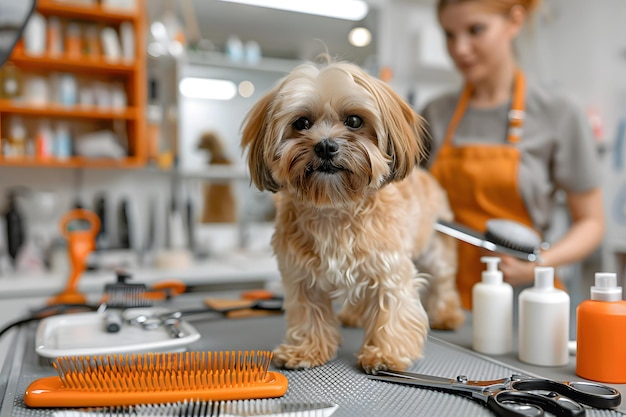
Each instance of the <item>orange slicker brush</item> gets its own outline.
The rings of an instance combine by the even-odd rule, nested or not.
[[[98,217],[94,212],[83,209],[73,209],[65,214],[60,221],[60,226],[61,232],[66,238],[68,242],[68,252],[71,263],[71,270],[70,275],[64,290],[49,300],[47,304],[86,304],[86,296],[77,290],[78,282],[86,267],[88,257],[95,248],[95,239],[100,227],[100,222]],[[75,230],[69,230],[70,223],[74,222],[79,220],[84,220],[90,225],[86,230],[79,229]]]
[[[158,353],[63,357],[57,358],[53,364],[60,376],[40,378],[31,383],[25,392],[24,403],[30,407],[94,407],[123,406],[190,401],[221,401],[278,397],[284,395],[288,387],[288,379],[281,373],[268,371],[272,356],[270,351],[249,351],[227,352],[198,352]]]

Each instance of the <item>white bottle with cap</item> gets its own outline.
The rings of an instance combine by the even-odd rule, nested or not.
[[[519,324],[518,329],[519,359],[524,362],[535,365],[544,366],[562,366],[568,364],[569,358],[568,342],[569,338],[570,298],[566,292],[554,287],[554,267],[535,267],[534,286],[523,290],[519,296]]]
[[[509,353],[512,349],[513,317],[513,290],[511,285],[503,281],[503,274],[498,268],[498,263],[502,260],[497,257],[481,257],[481,262],[486,263],[486,270],[482,272],[482,281],[475,284],[472,289],[472,313],[473,349],[480,353],[497,355]]]

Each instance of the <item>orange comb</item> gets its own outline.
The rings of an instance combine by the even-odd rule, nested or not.
[[[24,401],[28,407],[88,407],[127,406],[141,404],[153,404],[184,401],[220,401],[279,397],[285,394],[288,386],[288,379],[281,373],[268,371],[272,356],[270,351],[235,351],[229,352],[199,352],[157,353],[59,357],[52,363],[60,376],[40,378],[31,383],[25,392]]]

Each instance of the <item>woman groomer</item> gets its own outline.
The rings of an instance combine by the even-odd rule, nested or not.
[[[566,191],[572,226],[562,238],[541,254],[541,264],[554,267],[580,261],[596,249],[602,240],[604,225],[599,166],[591,128],[583,111],[562,95],[553,94],[527,82],[516,61],[513,44],[527,17],[537,6],[538,1],[506,0],[439,0],[437,7],[439,21],[445,33],[448,51],[466,84],[462,91],[440,97],[428,104],[422,113],[428,122],[432,143],[428,166],[446,190],[457,221],[477,230],[485,230],[487,219],[504,218],[523,223],[541,232],[548,228],[556,189]],[[479,280],[484,266],[480,262],[481,250],[460,242],[457,282],[464,307],[471,308],[471,288]],[[532,284],[536,263],[522,261],[509,256],[499,255],[502,259],[500,266],[506,281],[515,286]]]

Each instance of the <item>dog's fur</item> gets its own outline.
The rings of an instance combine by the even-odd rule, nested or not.
[[[356,65],[344,62],[332,62],[322,66],[309,63],[299,66],[282,80],[252,108],[244,122],[242,146],[247,153],[252,180],[259,189],[277,193],[276,227],[272,240],[284,286],[287,329],[285,341],[275,351],[275,364],[287,368],[308,368],[324,364],[334,356],[340,342],[339,324],[364,327],[364,340],[358,356],[359,365],[369,374],[385,369],[403,370],[421,356],[429,325],[434,328],[453,329],[461,325],[464,318],[455,284],[456,264],[456,245],[453,239],[435,232],[432,226],[437,218],[453,219],[445,194],[433,178],[417,166],[424,149],[422,119],[387,84],[369,75]],[[424,281],[418,277],[417,270],[431,275],[425,299],[427,314],[420,299],[420,288]],[[345,300],[338,318],[334,313],[333,300]]]

